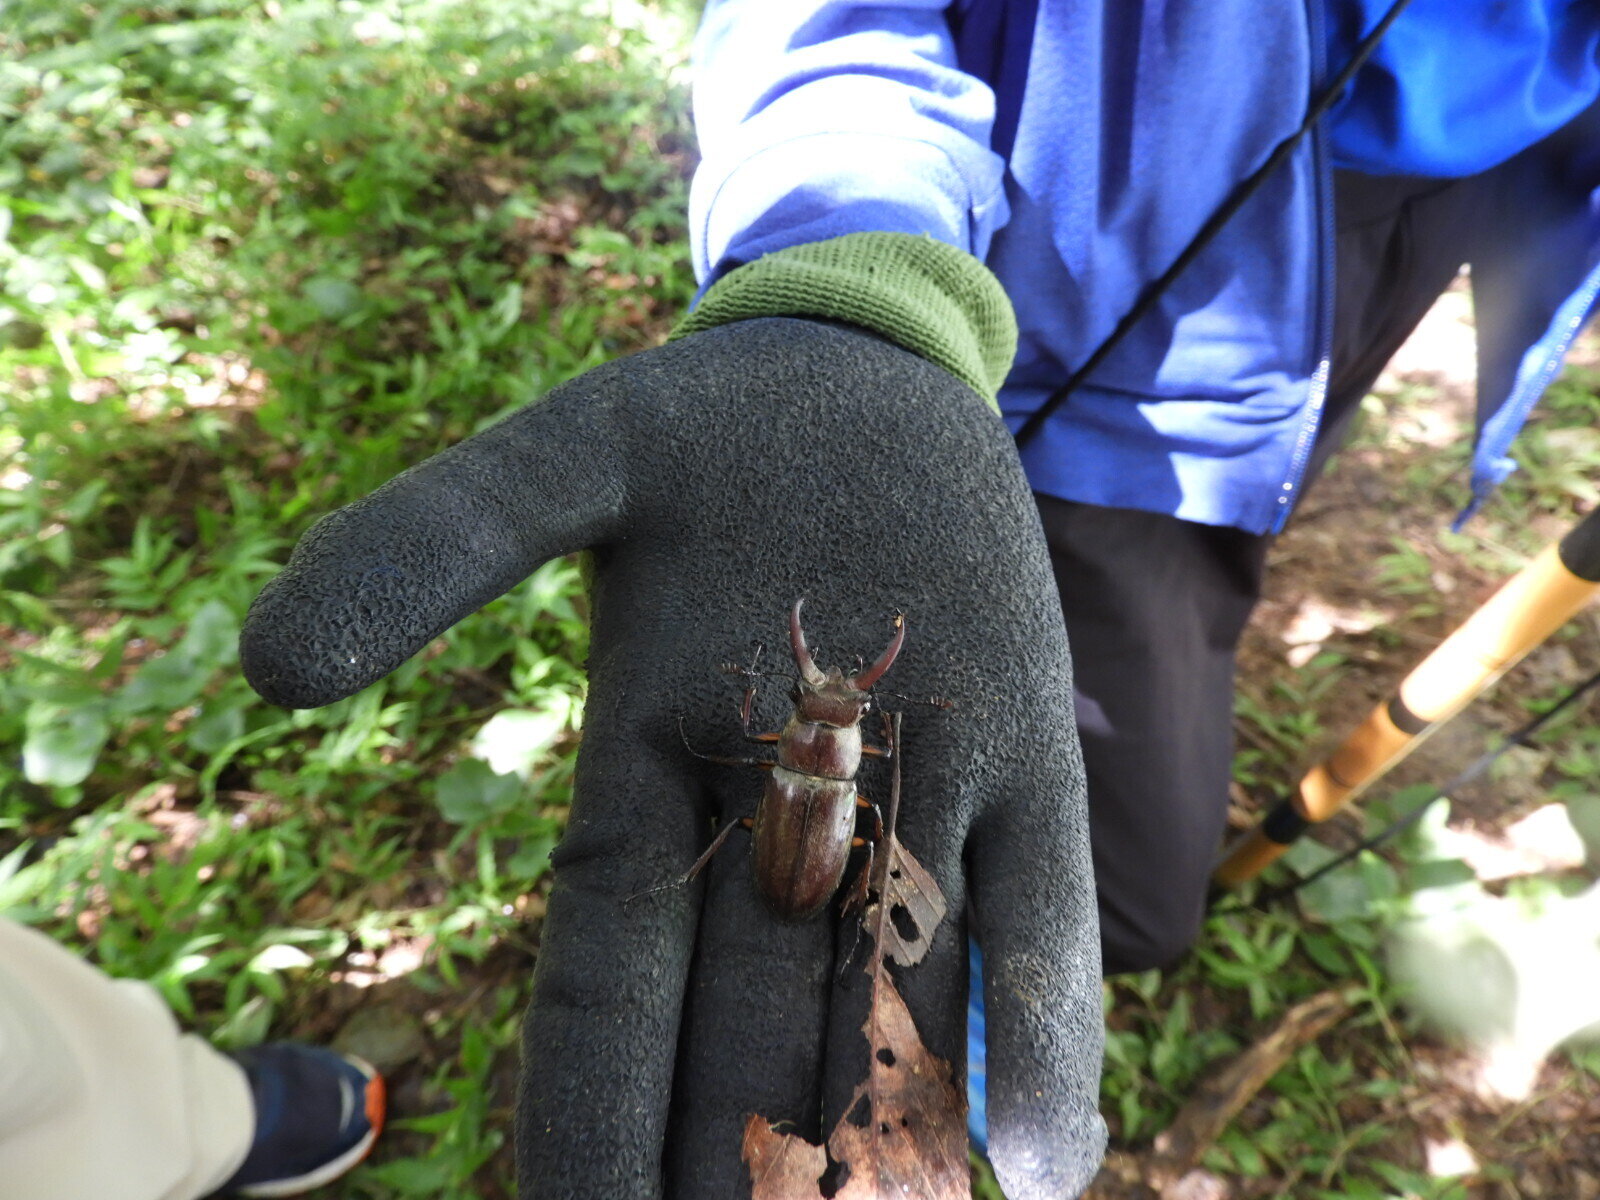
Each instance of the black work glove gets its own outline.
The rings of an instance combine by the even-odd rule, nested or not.
[[[1066,637],[1035,508],[1004,425],[967,384],[915,354],[858,329],[811,320],[757,319],[725,325],[597,369],[319,522],[252,608],[241,643],[247,677],[268,700],[296,708],[327,704],[365,687],[556,554],[594,549],[590,691],[568,828],[559,846],[525,1029],[517,1140],[522,1196],[723,1198],[749,1194],[740,1136],[752,1112],[821,1139],[866,1071],[864,957],[837,970],[855,944],[854,918],[782,924],[763,907],[751,884],[748,839],[737,834],[694,885],[649,892],[687,869],[721,823],[753,813],[763,774],[694,757],[679,730],[699,752],[746,756],[735,709],[742,687],[716,669],[766,643],[765,670],[787,668],[786,617],[798,597],[819,664],[852,670],[884,649],[895,611],[908,623],[903,650],[880,686],[907,696],[948,696],[953,711],[905,705],[900,841],[936,876],[950,906],[926,959],[897,978],[928,1049],[958,1067],[964,1060],[967,921],[972,912],[986,963],[990,1156],[1012,1200],[1076,1196],[1099,1163],[1104,1133],[1095,1107],[1102,1044],[1098,939]],[[776,730],[789,707],[783,680],[763,680],[754,726]],[[862,789],[886,800],[888,769],[866,764]]]

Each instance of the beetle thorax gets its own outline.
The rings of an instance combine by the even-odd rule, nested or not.
[[[862,754],[862,737],[859,725],[836,725],[829,722],[807,720],[798,709],[786,723],[778,742],[778,761],[780,769],[787,769],[818,780],[845,781],[852,780],[858,770]]]

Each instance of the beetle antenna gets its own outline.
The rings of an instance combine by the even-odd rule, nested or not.
[[[758,665],[764,650],[764,643],[758,642],[748,667],[731,661],[719,664],[719,669],[722,673],[747,678],[764,678],[787,677],[775,672],[765,672],[758,670]]]
[[[699,752],[695,750],[693,746],[688,738],[685,726],[685,715],[679,714],[677,722],[677,728],[684,746],[692,755],[699,756]]]
[[[936,695],[925,697],[912,697],[904,694],[876,688],[872,688],[872,693],[875,697],[886,696],[901,700],[909,704],[926,705],[945,711],[953,710],[956,706],[953,701],[941,696]]]
[[[745,678],[757,678],[786,679],[791,677],[786,673],[775,671],[771,672],[757,671],[732,662],[719,664],[719,671],[725,674]]]

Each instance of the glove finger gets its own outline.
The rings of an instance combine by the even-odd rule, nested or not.
[[[699,905],[696,888],[671,886],[703,846],[704,807],[699,786],[684,772],[682,761],[623,733],[609,712],[594,705],[579,760],[568,830],[552,857],[555,871],[523,1033],[523,1068],[517,1119],[519,1194],[526,1200],[613,1200],[617,1196],[660,1197],[676,1045]]]
[[[251,685],[267,700],[292,708],[318,707],[355,693],[393,670],[451,625],[516,585],[545,560],[614,538],[621,521],[624,472],[611,444],[610,401],[593,398],[602,369],[558,389],[544,400],[399,475],[374,493],[325,517],[302,537],[283,572],[267,585],[250,609],[241,638],[241,664]]]
[[[1015,1200],[1077,1196],[1093,1177],[1104,1155],[1105,1128],[1097,1110],[1103,1041],[1098,925],[1084,809],[1082,768],[1054,780],[1029,774],[975,830],[971,852],[974,924],[983,956],[983,991],[987,1022],[987,1107],[990,1157],[1003,1190]],[[1053,783],[1068,802],[1046,804],[1038,789]],[[1035,749],[1043,761],[1053,761],[1045,746],[1051,735],[1043,730]],[[1056,754],[1058,761],[1076,761],[1076,751]],[[1071,735],[1063,729],[1053,740]]]
[[[668,1163],[669,1195],[680,1198],[748,1195],[751,1183],[740,1153],[744,1128],[751,1114],[791,1125],[815,1141],[820,1109],[820,1067],[826,1034],[833,939],[831,913],[795,925],[778,921],[766,911],[753,886],[749,837],[737,832],[711,866],[684,1018]],[[754,808],[746,779],[743,812]],[[738,800],[729,799],[729,813],[739,811]]]

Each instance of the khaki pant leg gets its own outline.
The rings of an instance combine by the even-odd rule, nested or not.
[[[197,1037],[182,1034],[155,989],[135,981],[114,981],[36,931],[0,919],[0,1191],[11,1200],[198,1200],[232,1175],[247,1153],[254,1130],[253,1104],[242,1069]]]

